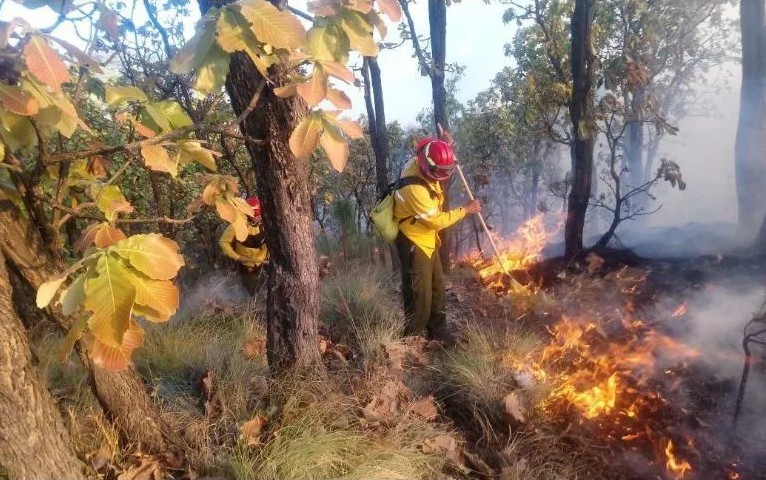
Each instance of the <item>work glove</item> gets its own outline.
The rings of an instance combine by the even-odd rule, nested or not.
[[[477,200],[472,200],[472,201],[465,205],[464,208],[467,214],[473,214],[480,213],[482,209],[482,207],[479,201]]]

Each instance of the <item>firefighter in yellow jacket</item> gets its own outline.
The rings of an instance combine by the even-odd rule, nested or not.
[[[460,221],[468,214],[481,212],[481,205],[475,200],[463,207],[443,212],[444,198],[440,182],[449,179],[455,167],[455,156],[450,143],[426,137],[418,143],[415,156],[402,173],[401,178],[415,177],[394,193],[394,219],[399,222],[400,230],[396,242],[402,273],[402,292],[406,318],[405,335],[426,335],[431,338],[452,342],[454,338],[446,327],[446,297],[444,277],[438,249],[440,242],[438,232]]]
[[[260,281],[259,280],[262,269],[268,258],[268,252],[265,242],[265,236],[261,223],[261,208],[259,198],[250,196],[246,201],[253,208],[253,217],[248,219],[248,237],[242,242],[236,240],[234,227],[229,225],[220,238],[219,245],[224,254],[238,263],[238,267],[242,284],[251,296],[257,292]]]

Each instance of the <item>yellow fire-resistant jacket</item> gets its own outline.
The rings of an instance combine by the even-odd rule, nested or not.
[[[230,224],[223,233],[219,241],[219,245],[224,254],[233,260],[258,266],[262,264],[267,260],[268,252],[266,245],[264,244],[259,247],[255,248],[247,246],[248,241],[261,234],[261,226],[249,224],[248,229],[249,237],[243,242],[236,241],[235,236],[235,228]]]
[[[425,179],[429,183],[434,195],[434,199],[428,188],[417,184],[409,185],[395,192],[394,219],[400,223],[400,231],[430,258],[439,244],[438,231],[449,227],[462,219],[467,215],[463,207],[446,212],[442,211],[444,196],[439,182],[432,182],[424,178],[418,166],[417,159],[413,159],[402,172],[401,178],[415,176]]]

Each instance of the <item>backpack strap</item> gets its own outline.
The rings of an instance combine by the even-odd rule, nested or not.
[[[419,185],[423,187],[428,191],[431,198],[434,199],[438,197],[436,193],[431,186],[429,182],[422,178],[417,176],[409,176],[401,178],[396,182],[394,182],[392,192],[403,188],[407,186],[415,185]]]

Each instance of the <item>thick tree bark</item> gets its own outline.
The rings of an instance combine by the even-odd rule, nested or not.
[[[766,205],[766,5],[764,0],[741,0],[740,5],[740,18],[742,41],[742,78],[739,122],[735,150],[735,174],[736,178],[740,226],[746,234],[753,234],[763,218]]]
[[[310,158],[296,158],[289,149],[289,138],[294,128],[307,113],[307,107],[299,97],[280,99],[273,92],[273,87],[284,83],[284,67],[275,65],[272,78],[277,84],[264,87],[257,108],[241,123],[242,132],[250,137],[268,140],[264,145],[248,144],[248,148],[256,174],[257,187],[263,208],[263,218],[270,257],[267,303],[267,355],[269,366],[274,373],[290,368],[318,367],[322,365],[319,349],[318,320],[319,289],[309,184]],[[240,115],[247,107],[263,78],[248,56],[242,53],[232,55],[226,86],[235,114]],[[202,13],[212,7],[228,3],[228,0],[199,0]],[[287,6],[287,0],[270,0],[279,9]]]
[[[592,45],[593,0],[576,0],[571,22],[572,42],[572,56],[573,92],[570,104],[570,115],[572,119],[574,138],[571,150],[572,166],[572,189],[570,193],[565,230],[565,258],[574,258],[583,251],[583,236],[586,214],[592,190],[595,132],[592,126],[593,107],[592,103],[595,62]]]
[[[0,250],[0,426],[0,469],[5,469],[10,478],[16,480],[33,480],[48,478],[84,479],[84,465],[76,456],[72,441],[54,401],[38,370],[33,364],[31,351],[24,328],[14,307],[12,289],[4,255]]]
[[[152,402],[142,380],[135,370],[131,369],[121,372],[109,372],[92,365],[84,353],[81,357],[92,381],[91,385],[97,398],[105,413],[117,426],[125,443],[139,443],[143,451],[151,453],[164,453],[183,449],[181,441],[162,418],[157,407]],[[65,269],[63,262],[57,259],[49,252],[38,231],[27,219],[19,215],[15,207],[7,202],[0,202],[0,251],[5,256],[8,266],[16,271],[34,292],[41,284],[55,276]],[[52,318],[65,330],[71,326],[71,321],[63,316],[59,311],[51,310]],[[27,299],[35,309],[34,296]]]

